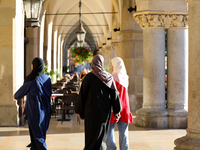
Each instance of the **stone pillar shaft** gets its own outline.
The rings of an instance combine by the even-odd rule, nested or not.
[[[39,30],[40,32],[40,36],[39,41],[40,39],[39,44],[39,57],[43,59],[44,61],[44,52],[43,48],[44,40],[44,34],[45,20],[45,15],[43,15],[41,19],[41,26]]]
[[[165,58],[164,60],[165,52],[165,34],[163,29],[144,29],[144,46],[143,59],[144,57],[143,64],[143,74],[144,86],[143,84],[144,90],[144,105],[147,106],[154,104],[159,105],[159,109],[161,107],[165,107],[164,99],[165,95],[164,90],[165,82],[164,84],[165,68]]]
[[[136,110],[141,108],[142,106],[143,92],[143,36],[142,38],[143,33],[142,33],[141,29],[137,29],[140,27],[135,26],[138,24],[135,22],[133,22],[134,26],[134,29],[127,29],[123,30],[123,28],[120,32],[120,49],[119,58],[120,56],[123,60],[126,67],[127,73],[129,77],[129,85],[128,89],[129,95],[130,108],[132,113],[134,114]]]
[[[60,60],[61,65],[60,68],[61,72],[60,70],[61,74],[60,72],[61,78],[63,75],[63,60],[64,60],[63,56],[64,50],[64,46],[63,45],[64,41],[61,41],[61,57],[60,55],[61,61]]]
[[[143,32],[143,49],[144,47],[143,54],[143,94],[144,92],[143,99],[143,108],[136,111],[136,116],[137,116],[136,120],[138,125],[147,127],[162,128],[167,128],[168,124],[167,111],[165,108],[165,82],[164,78],[165,74],[165,33],[164,29],[144,29]]]
[[[57,29],[54,33],[54,47],[53,60],[53,68],[55,72],[57,69],[57,64],[56,66],[57,60],[57,42],[58,36],[58,32]]]
[[[58,60],[57,58],[58,62],[57,60],[58,64],[57,62],[58,70],[58,72],[61,76],[61,69],[60,71],[61,61],[61,56],[60,58],[61,54],[61,45],[60,47],[61,43],[61,36],[59,36],[58,39],[58,56],[57,54]]]
[[[30,27],[26,29],[26,36],[29,40],[29,42],[26,46],[26,77],[29,73],[30,75],[31,69],[32,60],[34,59],[34,58],[39,56],[39,48],[38,39],[39,37],[38,28],[32,28]]]
[[[199,16],[200,12],[199,6],[200,8],[200,1],[198,0],[190,0],[188,3],[188,14],[189,18],[188,22],[189,36],[189,92],[188,113],[188,122],[187,135],[184,137],[175,140],[175,146],[176,144],[175,150],[198,150],[200,147],[200,141],[199,143],[200,137],[200,99],[200,92],[199,88],[200,82],[200,71],[199,67],[200,61],[200,41],[199,43],[200,35],[200,20]]]
[[[115,46],[115,53],[116,57],[120,57],[120,46]]]
[[[47,46],[48,44],[47,51],[47,60],[48,72],[49,70],[49,73],[52,68],[52,60],[51,62],[52,58],[51,60],[52,54],[52,23],[53,22],[49,23],[48,28],[48,38],[47,36],[48,40],[47,38],[48,41]]]
[[[108,49],[110,50],[108,50],[109,56],[109,73],[112,73],[111,66],[110,68],[111,58],[112,60],[115,56],[114,46],[110,46]]]
[[[107,70],[105,71],[109,71],[109,52],[106,47],[105,45],[103,49],[104,53],[103,52],[104,56],[103,54],[104,58],[104,68]]]
[[[186,128],[187,126],[187,111],[183,108],[187,107],[188,93],[188,29],[181,29],[173,28],[168,30],[168,74],[167,72],[168,78],[168,85],[167,96],[169,119],[169,128]]]

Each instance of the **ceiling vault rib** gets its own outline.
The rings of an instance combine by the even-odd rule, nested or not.
[[[75,26],[79,26],[77,25],[52,25],[55,26],[70,26],[68,27]],[[107,25],[82,25],[85,26],[109,26]]]
[[[60,34],[73,35],[75,35],[75,33],[57,33]],[[90,34],[105,34],[103,33],[87,33]]]
[[[93,13],[81,13],[81,15],[86,15],[95,14],[99,15],[97,14],[118,14],[118,12],[95,12]],[[79,15],[79,13],[53,13],[51,14],[42,14],[45,15]]]

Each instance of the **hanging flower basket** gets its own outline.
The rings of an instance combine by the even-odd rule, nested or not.
[[[84,65],[88,62],[91,62],[93,58],[93,53],[92,55],[91,49],[90,49],[86,47],[76,47],[72,48],[70,52],[71,56],[71,59],[72,57],[75,63],[75,65],[79,66],[80,65]]]

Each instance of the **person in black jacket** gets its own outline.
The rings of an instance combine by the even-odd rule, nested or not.
[[[107,136],[111,113],[111,107],[114,114],[117,119],[121,116],[119,114],[121,110],[121,104],[119,98],[118,92],[115,85],[112,75],[105,71],[104,67],[103,69],[104,64],[104,60],[103,56],[99,55],[97,55],[93,58],[91,66],[93,71],[86,75],[82,83],[78,98],[78,102],[76,104],[76,112],[81,119],[85,119],[85,150],[104,150],[105,148],[105,143]]]

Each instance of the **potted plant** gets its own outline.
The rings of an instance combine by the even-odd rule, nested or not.
[[[76,46],[72,48],[71,47],[70,55],[71,53],[71,57],[74,61],[76,66],[77,64],[77,66],[80,65],[84,65],[88,62],[91,62],[93,58],[93,52],[92,54],[91,49],[88,48],[90,47],[83,47],[85,46],[81,47],[76,47]]]

